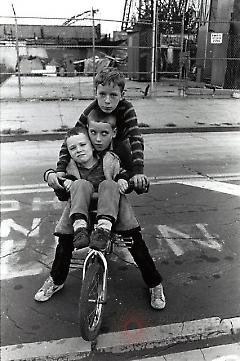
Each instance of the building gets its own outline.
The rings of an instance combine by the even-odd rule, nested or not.
[[[93,34],[91,26],[70,26],[26,25],[18,25],[19,55],[24,58],[31,57],[36,57],[43,58],[44,60],[48,59],[48,62],[54,61],[60,64],[72,61],[87,58],[92,50],[92,40]],[[0,38],[1,46],[5,46],[1,54],[0,62],[15,69],[17,58],[15,49],[16,41],[16,29],[14,24],[0,24]],[[100,25],[95,26],[95,41],[101,38]]]
[[[61,68],[61,75],[73,75],[76,68],[74,64],[77,64],[78,71],[83,71],[81,65],[85,64],[82,60],[91,58],[93,53],[93,30],[92,26],[73,26],[41,25],[18,25],[18,38],[20,61],[24,61],[24,67],[20,66],[20,70],[25,69],[31,70],[31,65],[36,71],[36,63],[40,64],[39,58],[43,66],[55,64],[57,68]],[[14,24],[0,24],[0,45],[3,49],[0,52],[0,63],[5,65],[16,70],[17,59],[16,44],[16,28]],[[107,54],[111,55],[115,47],[123,43],[123,39],[112,40],[106,35],[101,38],[101,28],[99,24],[94,28],[95,54],[102,58]]]
[[[204,0],[208,3],[209,11],[202,20],[198,35],[197,54],[197,59],[196,63],[198,75],[198,80],[206,81],[212,84],[212,85],[227,88],[240,88],[240,4],[239,0]]]

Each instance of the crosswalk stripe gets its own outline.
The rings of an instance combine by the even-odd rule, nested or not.
[[[189,181],[184,180],[186,181],[179,181],[176,183],[185,185],[204,189],[218,192],[232,195],[236,196],[240,196],[240,186],[238,185],[221,182],[210,180],[206,181],[206,180],[195,181],[187,180]]]
[[[200,182],[205,182],[206,185],[213,181],[219,182],[234,181],[240,181],[240,173],[231,173],[227,174],[208,174],[207,176],[199,175],[187,175],[167,176],[161,177],[163,176],[152,176],[148,178],[152,186],[153,185],[168,184],[177,183],[179,184],[184,182],[188,185],[199,187]],[[19,194],[36,193],[42,193],[49,192],[53,191],[52,188],[48,187],[46,183],[41,183],[37,184],[16,185],[8,186],[0,186],[0,194],[3,195]],[[208,190],[207,186],[203,187]],[[227,193],[226,191],[222,193]],[[238,187],[236,184],[235,189],[236,187]]]

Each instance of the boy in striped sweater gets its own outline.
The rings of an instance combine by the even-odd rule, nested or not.
[[[96,93],[96,99],[84,110],[75,126],[82,124],[87,126],[87,119],[90,112],[94,109],[99,109],[108,114],[113,114],[117,119],[116,123],[117,133],[113,141],[113,151],[119,156],[123,168],[127,170],[132,178],[136,190],[140,193],[145,191],[148,184],[147,178],[144,174],[144,142],[139,128],[135,111],[131,103],[124,98],[125,79],[122,73],[114,68],[105,68],[97,74],[95,79]],[[69,163],[70,157],[65,141],[62,145],[59,155],[59,159],[57,163],[57,175],[52,175],[49,185],[56,189],[62,188],[58,180],[65,176],[67,164]]]

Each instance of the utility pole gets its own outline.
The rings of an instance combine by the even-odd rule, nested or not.
[[[18,81],[19,97],[20,99],[22,95],[21,92],[21,87],[20,70],[20,65],[19,52],[18,35],[18,30],[17,19],[13,4],[12,3],[13,14],[14,12],[15,24],[15,29],[16,45],[17,61],[17,65]]]
[[[181,94],[182,82],[183,76],[183,72],[184,66],[186,59],[184,59],[184,53],[183,55],[184,49],[184,33],[185,23],[186,5],[186,0],[184,0],[183,5],[182,14],[181,31],[181,37],[180,54],[179,71],[179,95]],[[184,90],[183,91],[184,93]]]
[[[153,15],[152,34],[152,51],[151,70],[151,91],[153,91],[154,83],[156,79],[155,72],[156,74],[156,47],[157,29],[156,25],[157,21],[157,1],[159,0],[154,0],[153,9]]]
[[[92,49],[93,65],[93,94],[95,97],[95,75],[96,71],[95,54],[95,25],[94,16],[98,9],[95,9],[94,11],[93,7],[91,11],[92,15]]]

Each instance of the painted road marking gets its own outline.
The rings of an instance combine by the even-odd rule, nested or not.
[[[39,218],[33,218],[31,226],[29,229],[19,224],[14,219],[10,218],[2,220],[1,225],[1,279],[9,279],[17,277],[29,276],[49,271],[49,266],[54,258],[54,254],[57,238],[46,254],[47,240],[41,238],[41,226],[44,226],[44,221]],[[186,253],[199,251],[199,249],[210,249],[218,252],[222,251],[224,243],[216,233],[212,235],[207,224],[198,223],[196,224],[181,224],[181,230],[170,225],[151,225],[151,229],[157,229],[153,236],[155,244],[151,241],[151,247],[154,252],[155,259],[167,259],[171,258],[173,253],[178,257]],[[121,259],[130,264],[135,264],[130,253],[126,248],[116,248],[114,254],[110,256],[113,261],[117,261]],[[83,252],[74,253],[72,265],[72,270],[82,268],[82,261],[86,256],[87,248],[81,251]],[[30,243],[32,249],[37,251],[34,259],[29,256],[27,257]],[[145,238],[149,231],[148,227],[143,228],[143,234]]]
[[[178,176],[167,176],[167,177],[148,177],[152,185],[179,183],[189,182],[189,185],[202,188],[202,181],[205,184],[205,187],[203,188],[211,190],[212,187],[211,182],[215,181],[217,185],[218,183],[223,184],[222,190],[223,193],[227,193],[227,191],[223,192],[224,189],[228,189],[228,186],[232,186],[228,183],[223,183],[224,181],[240,181],[240,173],[229,173],[229,174],[209,174],[205,176],[200,175],[178,175]],[[46,183],[39,183],[39,184],[13,185],[13,186],[2,186],[0,188],[0,195],[24,194],[24,193],[45,193],[54,191],[48,187]],[[237,185],[232,185],[234,189],[240,189],[240,186]],[[231,187],[229,187],[229,191],[231,192]],[[208,183],[210,188],[208,188]]]
[[[16,211],[20,210],[20,202],[16,200],[2,200],[0,201],[1,207],[1,213],[9,212],[12,211]]]
[[[41,259],[41,254],[39,261],[35,263],[31,261],[30,264],[21,265],[21,256],[19,252],[23,252],[27,240],[34,239],[36,245],[43,243],[39,238],[39,228],[44,221],[40,218],[33,218],[30,230],[24,226],[19,224],[12,218],[1,220],[1,227],[0,232],[3,240],[2,253],[3,266],[1,274],[2,279],[11,278],[40,273],[46,269],[46,257],[43,255],[44,260]],[[170,225],[154,225],[153,227],[157,228],[158,234],[155,238],[158,245],[164,248],[164,253],[166,253],[166,257],[170,257],[172,252],[178,257],[187,252],[194,250],[197,246],[201,248],[209,248],[217,251],[221,251],[223,246],[223,241],[219,241],[219,237],[215,234],[213,237],[209,232],[206,224],[197,224],[193,225],[182,225],[181,230],[175,228]],[[175,177],[157,177],[149,179],[153,185],[160,184],[178,183],[202,188],[239,196],[240,194],[240,186],[235,185],[223,182],[201,179],[204,177],[182,176]],[[36,184],[20,185],[1,187],[1,191],[3,195],[16,194],[20,194],[40,192],[48,192],[53,190],[44,184]],[[50,200],[45,200],[40,197],[33,197],[32,206],[32,211],[40,211],[44,205],[52,205],[54,209],[61,209],[65,203],[58,201],[57,196]],[[14,199],[10,200],[5,200],[1,201],[2,208],[1,212],[20,211],[20,202]],[[240,180],[239,174],[225,174],[217,177],[226,180]],[[132,263],[133,261],[127,250],[122,250],[122,258],[128,262]],[[13,240],[12,237],[17,232],[17,240]],[[53,250],[49,256],[50,260],[53,256]],[[19,233],[24,239],[19,240]],[[196,236],[196,229],[200,235]],[[39,262],[44,265],[39,267]],[[192,230],[194,225],[195,231]]]
[[[238,185],[222,182],[210,180],[201,180],[203,181],[195,180],[189,180],[187,181],[177,181],[178,184],[181,184],[189,186],[196,187],[204,189],[218,192],[232,195],[240,197],[240,186]]]
[[[167,225],[158,225],[157,228],[159,232],[162,237],[167,243],[169,247],[173,252],[177,256],[182,256],[186,251],[190,249],[189,245],[191,242],[192,246],[195,243],[202,248],[208,248],[220,251],[222,250],[222,242],[217,241],[208,231],[207,228],[208,224],[204,224],[198,223],[194,226],[199,230],[202,237],[198,238],[194,237],[190,234],[185,233]],[[161,239],[157,238],[158,242],[161,242]],[[187,245],[185,244],[187,240]]]
[[[14,220],[10,218],[11,219],[5,219],[1,221],[1,223],[0,234],[1,238],[7,238],[12,230],[16,231],[22,234],[26,237],[35,237],[39,236],[39,226],[41,222],[41,218],[33,218],[31,229],[29,230],[15,222]]]
[[[185,185],[222,193],[236,196],[240,197],[240,185],[233,184],[224,182],[222,180],[229,181],[235,180],[240,181],[240,174],[226,174],[224,175],[214,175],[210,176],[216,178],[221,179],[221,181],[206,178],[197,176],[187,176],[165,177],[149,177],[152,186],[156,185],[165,184],[181,184]],[[41,193],[52,192],[54,191],[45,184],[30,184],[26,185],[5,186],[0,188],[0,195],[7,195],[37,193]],[[63,208],[63,202],[59,202],[56,196],[51,200],[44,200],[40,197],[34,197],[32,204],[32,211],[38,211],[42,209],[42,205],[52,204],[53,208],[57,210]],[[11,212],[20,210],[20,201],[13,199],[8,200],[1,200],[0,203],[1,209],[1,213]]]

